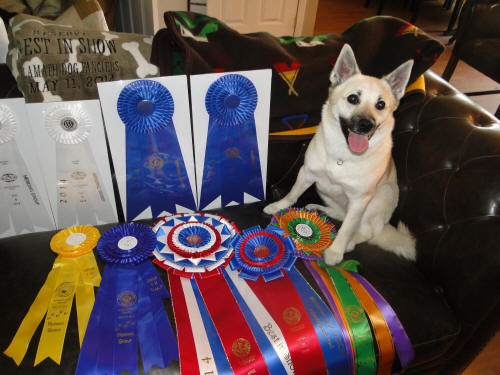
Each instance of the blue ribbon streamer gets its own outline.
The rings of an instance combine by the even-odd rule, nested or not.
[[[138,365],[137,345],[140,346],[145,373],[154,365],[166,368],[172,359],[178,359],[177,343],[163,306],[162,298],[169,297],[168,293],[148,258],[155,246],[156,237],[151,228],[140,224],[125,224],[111,229],[104,233],[98,242],[97,249],[102,258],[107,262],[83,343],[75,375],[96,375],[100,374],[117,375],[124,371],[136,374]],[[134,237],[137,241],[135,246],[127,250],[119,247],[120,240],[126,237]]]
[[[225,354],[224,349],[218,335],[214,324],[210,317],[208,310],[205,305],[199,289],[194,279],[190,280],[200,313],[213,355],[218,374],[225,375],[230,375],[234,373]],[[196,335],[196,332],[192,333]]]
[[[257,341],[259,347],[263,355],[269,370],[270,374],[277,375],[286,375],[287,373],[280,360],[278,355],[271,344],[266,334],[254,316],[250,309],[232,281],[225,270],[221,269],[228,285],[239,306]]]
[[[321,346],[327,368],[330,374],[349,374],[349,367],[348,354],[346,345],[350,345],[343,340],[342,333],[338,323],[334,317],[331,311],[297,270],[293,266],[287,273],[290,279],[296,288],[307,311],[312,322]]]
[[[158,82],[150,80],[137,80],[124,87],[119,96],[117,104],[118,113],[126,128],[126,167],[127,183],[126,187],[127,201],[127,220],[131,221],[150,206],[154,217],[166,210],[172,213],[177,211],[175,204],[181,205],[195,211],[196,205],[172,119],[174,111],[174,101],[168,89]]]
[[[200,208],[204,208],[221,195],[222,207],[231,202],[244,203],[244,192],[259,199],[264,200],[264,194],[254,116],[258,98],[256,89],[250,79],[238,74],[230,74],[218,78],[208,89],[205,100],[206,108],[210,118],[209,122],[200,201]]]

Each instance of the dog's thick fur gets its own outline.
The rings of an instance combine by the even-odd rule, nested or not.
[[[392,132],[394,125],[393,113],[405,91],[413,64],[412,60],[406,62],[381,79],[360,74],[352,49],[346,44],[341,51],[330,77],[331,84],[329,96],[322,109],[322,120],[306,152],[304,164],[299,171],[296,182],[289,193],[283,199],[264,207],[264,213],[272,214],[293,204],[308,187],[315,183],[318,192],[327,207],[311,204],[306,208],[323,211],[332,218],[343,221],[334,243],[324,251],[324,257],[327,264],[334,265],[341,261],[345,251],[350,251],[358,244],[366,241],[411,260],[415,260],[415,241],[405,226],[401,222],[397,229],[388,223],[397,204],[399,193],[395,166],[391,156],[392,142]]]

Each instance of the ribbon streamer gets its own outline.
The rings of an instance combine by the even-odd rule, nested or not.
[[[177,211],[177,205],[193,210],[197,209],[172,118],[174,113],[174,101],[168,89],[157,81],[147,80],[139,80],[130,83],[124,87],[119,96],[117,104],[117,111],[126,129],[126,184],[127,220],[132,221],[147,208],[151,206],[152,216],[156,217],[165,210],[172,214]]]
[[[363,286],[371,296],[382,313],[390,329],[394,343],[402,368],[405,369],[414,357],[414,352],[410,341],[402,325],[393,309],[377,290],[362,276],[355,272],[351,272],[351,275],[357,279]]]
[[[55,107],[45,116],[45,129],[56,144],[57,210],[57,220],[58,226],[65,226],[71,224],[89,224],[110,223],[115,221],[111,203],[106,194],[99,171],[88,141],[88,137],[94,126],[80,103],[73,104],[65,103]]]
[[[16,137],[18,122],[14,113],[7,105],[0,104],[0,210],[2,214],[0,221],[0,235],[10,229],[11,220],[15,234],[20,234],[24,231],[34,232],[36,226],[45,229],[53,229],[46,225],[53,221],[48,211],[42,202],[40,194],[36,185],[28,170],[25,162],[16,143]]]
[[[258,226],[251,227],[243,231],[243,235],[235,235],[232,242],[236,254],[229,264],[232,270],[240,269],[239,276],[249,280],[257,280],[261,274],[265,281],[270,281],[279,278],[283,276],[283,270],[288,270],[292,268],[296,259],[293,255],[296,248],[290,237],[283,237],[283,230],[274,226],[270,225],[265,229],[262,229]]]
[[[233,236],[239,232],[238,228],[227,219],[219,215],[201,213],[197,214],[178,214],[166,217],[158,221],[153,229],[156,233],[157,241],[154,253],[156,258],[154,263],[167,270],[171,270],[177,275],[188,277],[195,275],[200,275],[204,277],[219,273],[219,268],[225,266],[233,256],[233,250],[231,243]]]
[[[140,224],[125,224],[113,228],[104,233],[97,245],[98,253],[106,263],[103,278],[82,347],[77,367],[76,374],[84,375],[98,373],[112,375],[127,371],[137,374],[137,345],[139,345],[144,369],[146,373],[155,365],[161,368],[166,368],[172,359],[178,359],[176,340],[164,309],[162,299],[169,297],[168,292],[148,259],[154,248],[155,236],[151,228]]]
[[[249,79],[239,74],[230,74],[218,78],[208,89],[205,101],[206,109],[210,117],[209,122],[201,191],[200,208],[205,208],[220,196],[223,207],[232,202],[244,203],[244,193],[248,194],[260,200],[264,199],[264,193],[257,140],[254,113],[258,99],[257,90]]]
[[[19,365],[24,357],[31,339],[42,319],[46,316],[35,359],[35,366],[46,358],[51,358],[55,363],[60,364],[66,330],[72,305],[73,297],[76,293],[76,305],[80,343],[81,344],[84,336],[89,318],[94,302],[94,286],[99,286],[100,280],[100,274],[92,250],[95,246],[100,236],[96,228],[89,226],[76,226],[58,232],[52,239],[50,245],[52,250],[58,255],[44,285],[42,287],[22,322],[11,343],[4,353],[10,357]]]

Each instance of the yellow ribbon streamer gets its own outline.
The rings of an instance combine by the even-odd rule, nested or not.
[[[95,258],[92,251],[100,236],[98,230],[91,226],[75,226],[59,232],[53,236],[50,245],[52,250],[58,255],[46,280],[17,331],[11,343],[4,353],[13,359],[18,366],[23,359],[33,335],[44,317],[46,316],[35,359],[35,366],[46,358],[50,358],[59,365],[74,295],[76,295],[76,306],[78,319],[79,339],[81,346],[94,301],[94,286],[99,286],[100,280],[100,275]]]

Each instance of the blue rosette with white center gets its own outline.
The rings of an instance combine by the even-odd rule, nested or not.
[[[208,89],[205,100],[206,109],[209,116],[209,121],[200,202],[200,209],[204,208],[220,197],[223,207],[231,203],[244,203],[244,195],[247,194],[260,200],[264,199],[264,191],[257,140],[254,114],[258,101],[257,91],[251,80],[240,74],[228,74],[217,79]]]
[[[126,140],[126,216],[128,221],[133,220],[150,206],[153,218],[157,216],[164,211],[177,212],[178,205],[195,211],[196,204],[173,122],[173,116],[175,108],[173,97],[167,88],[157,81],[149,80],[138,80],[130,83],[121,90],[117,103],[117,110],[120,118],[125,126]]]
[[[233,249],[230,242],[239,231],[237,227],[227,219],[219,215],[203,213],[195,214],[179,214],[166,217],[160,220],[153,229],[156,233],[156,247],[154,253],[156,259],[154,263],[177,275],[190,278],[194,276],[206,277],[219,272],[219,268],[225,266],[230,260],[233,255]]]
[[[290,270],[293,266],[297,258],[295,256],[296,247],[291,237],[283,237],[284,231],[270,224],[267,228],[263,229],[259,226],[255,226],[244,230],[242,235],[236,235],[232,242],[235,254],[230,263],[231,270],[240,270],[239,277],[250,280],[257,280],[260,275],[267,282],[284,276],[282,270]]]
[[[148,258],[155,248],[156,236],[150,227],[140,224],[131,223],[113,227],[102,235],[97,245],[97,251],[106,263],[101,283],[83,341],[75,375],[85,375],[90,373],[117,374],[126,371],[136,374],[138,370],[138,359],[137,355],[139,346],[145,373],[155,366],[162,368],[167,367],[171,360],[178,360],[178,352],[177,343],[164,308],[162,299],[170,297],[162,281]]]

